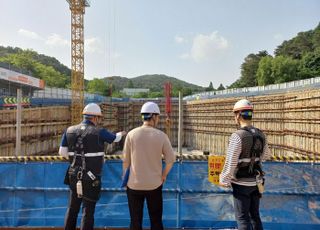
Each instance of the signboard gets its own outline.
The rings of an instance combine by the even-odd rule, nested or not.
[[[0,67],[0,79],[6,80],[12,82],[18,83],[35,87],[42,89],[44,89],[44,85],[45,85],[43,80],[26,75]]]
[[[2,97],[4,98],[0,98],[0,106],[7,107],[13,107],[17,106],[17,98],[15,97]],[[29,106],[30,104],[30,98],[28,97],[22,97],[21,100],[21,105],[24,106]]]
[[[210,182],[217,185],[219,184],[219,176],[223,169],[225,160],[225,156],[220,156],[210,155],[208,158],[208,178],[209,182]]]

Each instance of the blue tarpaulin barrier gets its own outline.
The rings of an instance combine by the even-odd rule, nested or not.
[[[9,162],[0,164],[0,227],[41,227],[62,227],[68,201],[69,191],[67,186],[62,183],[69,163],[63,162]],[[236,228],[231,190],[225,190],[208,182],[208,167],[206,161],[182,161],[175,164],[164,186],[164,209],[163,220],[166,228]],[[267,162],[263,165],[266,172],[266,191],[261,201],[261,215],[265,229],[320,229],[320,164]],[[122,164],[118,159],[105,162],[103,174],[103,190],[95,212],[95,227],[128,227],[130,219],[125,189],[121,188],[121,178]],[[149,227],[147,208],[144,212],[144,226]]]

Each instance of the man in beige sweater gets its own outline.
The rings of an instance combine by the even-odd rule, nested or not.
[[[151,230],[163,230],[162,215],[163,209],[162,186],[166,179],[168,174],[172,167],[175,161],[175,156],[170,142],[166,134],[155,128],[159,121],[160,111],[158,105],[152,102],[146,102],[141,109],[141,113],[143,121],[143,125],[132,130],[127,135],[124,146],[123,169],[124,174],[129,167],[130,169],[130,173],[127,185],[127,192],[128,202],[131,220],[130,225],[130,230],[142,230],[143,211],[144,201],[146,198],[151,226]],[[162,167],[162,155],[165,160],[165,168]]]

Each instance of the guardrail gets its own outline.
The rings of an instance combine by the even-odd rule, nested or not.
[[[250,94],[255,93],[254,96],[260,95],[258,94],[261,93],[265,93],[275,91],[281,91],[285,90],[294,89],[294,88],[298,89],[302,87],[311,87],[313,86],[320,87],[320,77],[316,77],[314,78],[306,79],[277,84],[268,85],[264,86],[246,87],[242,88],[236,88],[221,90],[206,92],[198,93],[193,95],[187,96],[182,99],[187,100],[194,100],[205,99],[224,96],[236,96],[242,94]]]

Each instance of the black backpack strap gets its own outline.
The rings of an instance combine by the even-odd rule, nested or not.
[[[81,167],[79,171],[78,172],[77,178],[80,180],[82,179],[83,173],[86,169],[85,155],[84,151],[83,140],[86,135],[87,135],[90,126],[86,125],[85,124],[85,128],[82,132],[80,131],[81,134],[78,135],[76,144],[75,145],[75,152],[74,157],[72,162],[71,167],[74,167],[76,161],[76,157],[79,155],[81,155]]]
[[[250,128],[246,127],[241,127],[240,129],[244,130],[250,133],[253,139],[253,140],[250,152],[250,156],[251,160],[249,166],[249,173],[253,173],[254,169],[254,165],[256,164],[260,164],[260,160],[259,162],[256,162],[257,154],[257,152],[255,148],[256,141],[259,139],[261,141],[262,145],[262,149],[259,155],[259,159],[260,158],[264,147],[264,142],[263,138],[260,137],[260,135],[256,135],[258,134],[252,132]],[[261,131],[259,130],[255,128],[256,130]]]

